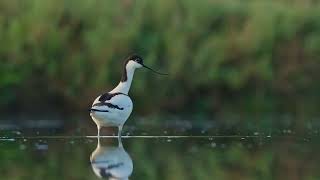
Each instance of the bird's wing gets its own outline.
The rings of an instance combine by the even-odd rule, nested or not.
[[[114,96],[121,95],[127,95],[120,92],[112,93],[110,93],[108,92],[103,94],[97,99],[101,102],[103,102],[111,100]]]
[[[128,108],[132,106],[132,102],[130,97],[127,95],[123,94],[119,94],[115,96],[114,96],[109,100],[105,101],[108,103],[118,106],[120,108],[124,108],[124,109]]]
[[[104,95],[102,95],[95,100],[92,106],[91,110],[101,112],[110,112],[110,113],[114,112],[125,111],[129,109],[132,109],[132,102],[129,96],[126,95],[121,93],[117,93],[113,94],[109,94],[108,97],[109,98],[106,98],[106,95],[104,98],[100,98]],[[101,99],[107,99],[106,101],[100,101]]]

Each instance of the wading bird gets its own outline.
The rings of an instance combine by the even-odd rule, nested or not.
[[[100,131],[101,127],[118,127],[118,138],[120,138],[123,125],[129,117],[132,111],[133,107],[133,103],[131,99],[128,95],[134,75],[135,69],[144,67],[158,74],[163,75],[168,75],[166,74],[160,73],[156,71],[145,65],[144,66],[143,60],[140,56],[136,55],[132,55],[127,58],[124,64],[122,77],[120,82],[114,89],[99,96],[95,99],[90,110],[90,115],[97,126],[98,132],[98,137],[100,137]]]

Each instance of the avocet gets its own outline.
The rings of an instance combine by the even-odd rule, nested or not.
[[[158,74],[163,75],[168,75],[166,74],[160,73],[152,69],[144,64],[141,56],[135,55],[130,55],[125,61],[123,68],[123,72],[121,80],[117,86],[114,89],[99,96],[95,99],[90,110],[90,115],[97,126],[98,133],[98,137],[100,137],[100,129],[103,127],[118,127],[118,136],[120,139],[121,135],[122,127],[129,117],[132,111],[133,107],[133,103],[131,99],[128,95],[132,82],[135,70],[143,67],[148,69]]]

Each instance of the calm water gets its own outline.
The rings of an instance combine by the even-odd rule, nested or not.
[[[207,124],[201,128],[201,124],[190,124],[185,127],[178,124],[154,127],[152,124],[128,125],[124,131],[121,146],[116,137],[106,136],[100,139],[100,147],[95,136],[95,127],[89,122],[74,121],[69,125],[63,125],[58,121],[51,121],[43,121],[18,123],[11,124],[10,121],[2,121],[1,125],[0,152],[0,179],[29,180],[57,179],[80,180],[107,178],[112,179],[124,179],[128,178],[133,180],[154,179],[182,180],[191,179],[231,179],[288,179],[293,180],[308,179],[320,179],[320,141],[316,130],[308,134],[297,134],[293,129],[279,129],[279,134],[257,131],[242,133],[233,133],[219,134],[216,126]],[[105,129],[103,134],[110,135],[115,134],[114,129]]]

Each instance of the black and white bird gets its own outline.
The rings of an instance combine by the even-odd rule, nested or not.
[[[144,65],[142,57],[135,55],[130,55],[126,60],[124,64],[122,77],[120,82],[114,89],[99,96],[95,99],[90,110],[90,115],[97,126],[98,132],[98,137],[100,137],[100,131],[101,127],[118,127],[118,136],[120,139],[123,125],[129,117],[132,111],[133,107],[133,103],[131,99],[128,95],[130,89],[134,74],[135,70],[143,67],[148,69],[158,74],[163,75],[168,75],[166,74],[160,73],[156,71],[145,65]]]

